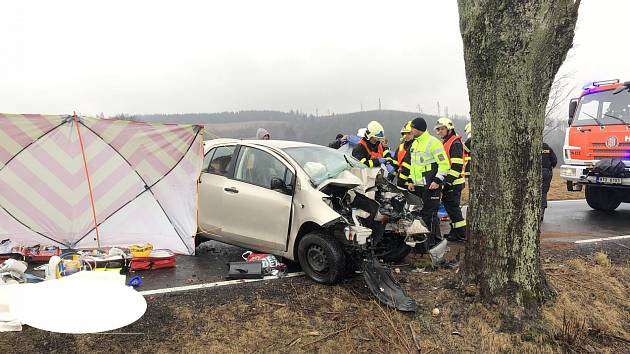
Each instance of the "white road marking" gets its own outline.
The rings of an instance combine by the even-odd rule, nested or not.
[[[585,240],[580,240],[573,242],[576,244],[589,243],[605,241],[617,240],[621,239],[625,239],[630,238],[630,235],[621,235],[623,236],[618,236],[602,238],[589,239]]]
[[[587,200],[583,199],[569,199],[565,200],[552,200],[548,201],[548,203],[559,204],[559,203],[574,202],[584,202]]]
[[[274,276],[266,276],[261,279],[241,279],[224,281],[209,283],[191,285],[185,286],[166,288],[152,290],[140,291],[139,293],[144,296],[177,292],[209,288],[246,283],[257,282],[276,279],[295,277],[304,275],[304,272],[297,272],[293,273],[289,273],[282,277]]]

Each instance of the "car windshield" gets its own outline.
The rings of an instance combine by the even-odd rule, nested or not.
[[[616,90],[608,90],[587,95],[581,98],[573,126],[598,125],[598,120],[602,125],[621,124],[630,124],[630,92],[623,90],[615,94]]]
[[[305,147],[295,147],[283,149],[292,159],[296,161],[309,177],[312,183],[316,186],[323,182],[327,179],[332,178],[338,175],[342,172],[353,167],[360,168],[365,166],[353,157],[348,156],[337,150],[321,146],[307,146]]]

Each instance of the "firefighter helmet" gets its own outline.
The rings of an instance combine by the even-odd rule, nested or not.
[[[400,132],[401,132],[402,135],[406,134],[410,132],[411,132],[411,121],[408,121],[403,127]]]
[[[379,122],[375,121],[371,121],[367,126],[367,131],[366,129],[365,137],[368,139],[374,137],[378,139],[382,139],[385,137],[384,134],[384,129],[382,125]]]
[[[443,118],[439,118],[435,127],[436,130],[442,127],[446,127],[449,131],[450,130],[454,129],[454,125],[452,121],[449,118],[445,117],[441,117]]]

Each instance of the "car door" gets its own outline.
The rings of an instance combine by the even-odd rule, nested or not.
[[[222,231],[223,213],[223,209],[222,205],[225,185],[233,174],[237,151],[237,145],[230,145],[214,147],[206,153],[199,182],[199,189],[198,212],[199,210],[198,222],[200,231],[210,237],[221,240],[225,239]]]
[[[285,184],[293,185],[294,173],[293,169],[271,153],[255,147],[241,146],[239,150],[238,158],[235,166],[233,178],[225,182],[223,189],[223,218],[221,222],[222,232],[225,237],[236,240],[238,244],[246,245],[254,249],[264,251],[285,251],[286,247],[292,204],[292,192],[271,189],[271,179],[278,178],[284,180]]]

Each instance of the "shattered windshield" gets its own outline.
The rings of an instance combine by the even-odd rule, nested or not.
[[[365,167],[354,158],[346,155],[339,151],[327,147],[309,146],[297,147],[283,149],[292,159],[296,161],[309,177],[313,184],[317,186],[327,179],[335,177],[345,170],[352,168],[361,168]]]
[[[581,98],[573,126],[582,126],[599,124],[598,121],[603,125],[620,124],[630,124],[630,93],[627,89],[617,93],[615,90],[608,90],[587,95]]]

